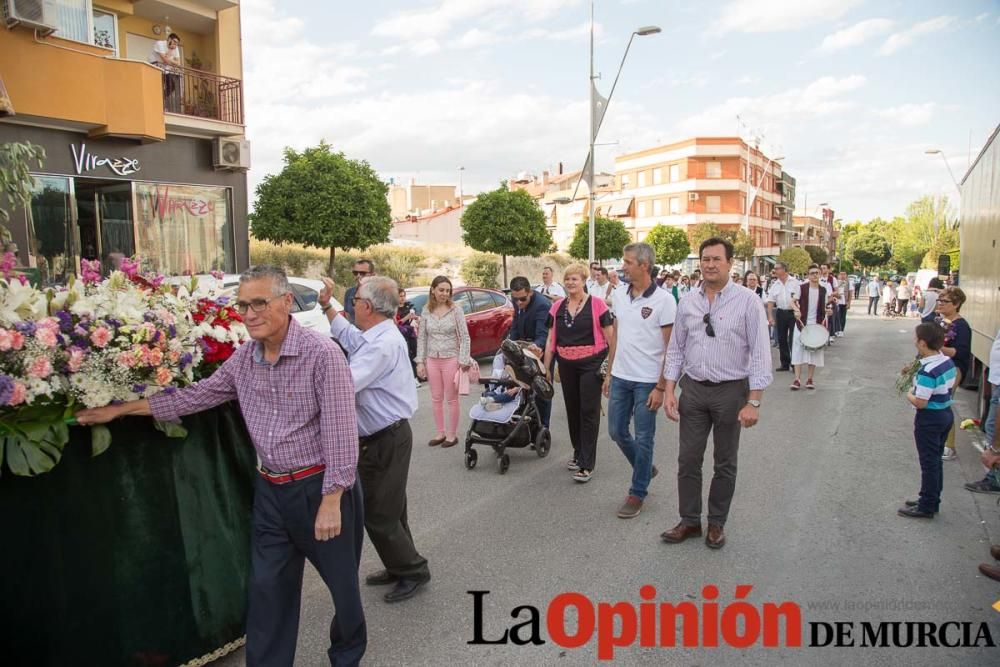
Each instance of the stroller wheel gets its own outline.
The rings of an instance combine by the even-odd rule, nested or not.
[[[467,468],[471,470],[476,467],[478,456],[476,450],[470,449],[466,451],[465,460],[465,464]]]
[[[536,453],[540,459],[546,457],[549,452],[551,445],[551,434],[548,428],[544,427],[541,427],[535,438],[534,444]]]
[[[497,458],[497,462],[498,470],[499,474],[505,474],[509,468],[510,462],[509,455],[503,454]]]

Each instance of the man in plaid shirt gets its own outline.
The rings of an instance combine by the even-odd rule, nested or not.
[[[362,494],[356,481],[358,434],[355,416],[355,394],[351,373],[341,349],[326,336],[303,328],[290,317],[293,298],[285,273],[279,268],[259,265],[241,274],[237,305],[253,341],[239,348],[212,376],[187,388],[120,405],[80,411],[76,416],[80,424],[103,423],[124,415],[151,415],[165,422],[236,399],[262,464],[254,500],[246,659],[247,665],[294,665],[304,560],[308,558],[329,588],[337,611],[331,623],[329,657],[333,665],[358,665],[368,641],[357,576],[364,530]]]

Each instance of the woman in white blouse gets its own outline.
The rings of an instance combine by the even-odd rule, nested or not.
[[[458,443],[457,430],[459,418],[458,389],[455,382],[457,372],[467,370],[472,362],[470,356],[470,338],[464,314],[461,308],[452,301],[452,284],[446,276],[438,276],[432,281],[428,300],[419,320],[416,360],[418,377],[428,378],[431,389],[433,415],[438,433],[428,444],[434,446],[451,447]],[[448,407],[447,429],[445,423],[445,402]]]

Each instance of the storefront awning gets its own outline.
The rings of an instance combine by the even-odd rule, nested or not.
[[[771,256],[761,256],[760,259],[764,262],[773,266],[774,265],[776,264],[777,260],[775,257]]]

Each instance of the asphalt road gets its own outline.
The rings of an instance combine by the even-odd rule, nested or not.
[[[529,450],[513,450],[509,473],[498,475],[492,453],[482,448],[477,469],[465,470],[461,446],[446,450],[425,446],[433,431],[427,387],[420,390],[421,411],[413,421],[415,440],[409,487],[410,522],[418,549],[429,559],[434,579],[415,599],[391,606],[380,599],[386,588],[363,588],[370,637],[365,665],[513,665],[590,664],[598,661],[596,637],[576,650],[555,645],[546,629],[545,614],[550,601],[562,592],[581,592],[593,601],[640,603],[639,588],[647,584],[656,587],[656,602],[704,604],[703,587],[713,583],[719,590],[720,611],[734,600],[737,585],[753,585],[746,601],[759,611],[765,603],[793,601],[801,607],[803,648],[677,648],[626,648],[615,651],[616,664],[740,665],[964,665],[996,664],[996,648],[810,648],[809,622],[854,621],[853,640],[861,644],[861,621],[970,622],[973,637],[985,621],[994,641],[1000,644],[1000,613],[990,608],[1000,597],[1000,584],[978,575],[977,563],[989,561],[989,543],[1000,543],[1000,514],[995,497],[968,493],[961,484],[982,476],[972,433],[959,433],[959,461],[946,462],[942,511],[932,522],[897,517],[896,508],[919,489],[919,470],[911,433],[912,411],[893,389],[896,372],[912,355],[912,321],[885,321],[865,317],[859,309],[848,322],[847,335],[826,352],[826,367],[817,371],[817,392],[789,392],[790,374],[779,372],[764,399],[761,424],[742,435],[739,475],[724,549],[712,552],[699,539],[672,546],[661,543],[659,533],[677,523],[676,476],[677,425],[658,416],[655,461],[660,470],[641,516],[624,522],[614,515],[628,488],[629,468],[602,423],[596,473],[587,485],[574,484],[564,466],[570,452],[561,397],[558,393],[553,413],[554,449],[544,460]],[[333,604],[315,572],[307,568],[296,665],[326,665],[327,632]],[[493,640],[530,613],[512,620],[510,611],[522,604],[540,609],[542,645],[468,645],[474,634],[472,590],[489,591],[483,602],[483,637]],[[361,575],[381,568],[373,549],[366,544]],[[971,416],[971,393],[962,390],[960,417]],[[241,651],[215,663],[227,667],[244,664]],[[463,401],[462,432],[468,425],[469,397]]]

